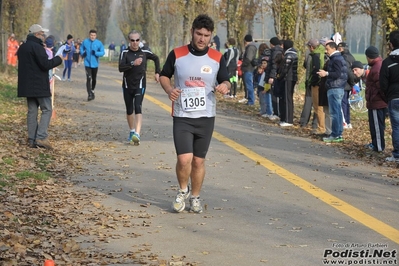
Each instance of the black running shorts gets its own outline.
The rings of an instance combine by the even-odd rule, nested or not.
[[[173,117],[173,134],[175,147],[177,155],[188,153],[193,153],[194,156],[201,158],[205,158],[209,147],[213,132],[214,128],[215,117],[188,118],[177,117]]]

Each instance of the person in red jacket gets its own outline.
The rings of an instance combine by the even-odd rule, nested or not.
[[[371,46],[366,49],[365,53],[370,70],[366,77],[366,98],[368,113],[369,127],[371,139],[371,143],[365,146],[370,149],[378,152],[382,152],[385,148],[385,140],[384,136],[385,126],[385,120],[388,110],[385,96],[380,88],[379,78],[382,61],[382,59],[379,54],[379,50],[375,46]],[[355,61],[352,66],[355,74],[361,72],[356,70],[356,66]]]
[[[12,33],[7,42],[8,51],[7,49],[7,64],[16,67],[17,65],[17,51],[19,47],[19,43],[18,42],[15,38],[15,35],[13,34]]]

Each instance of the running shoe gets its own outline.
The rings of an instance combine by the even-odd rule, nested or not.
[[[342,142],[345,140],[341,137],[343,136],[336,137],[330,136],[329,137],[325,137],[324,136],[323,141],[327,143],[332,143],[332,142],[336,143],[338,142]]]
[[[203,207],[202,209],[200,197],[191,197],[190,200],[190,212],[201,213],[203,212]]]
[[[132,135],[132,140],[134,144],[135,145],[139,145],[140,143],[140,137],[139,133],[134,132],[133,137]]]
[[[387,162],[394,162],[399,163],[399,158],[396,158],[392,156],[390,157],[388,157],[384,160]]]
[[[293,126],[293,124],[285,122],[281,122],[279,125],[282,127],[288,127]]]
[[[182,212],[185,208],[185,200],[189,197],[190,193],[190,189],[188,186],[188,191],[186,192],[180,189],[179,190],[174,201],[173,202],[172,207],[174,211],[178,212]]]
[[[134,131],[130,131],[128,139],[129,144],[130,143],[134,142],[133,141],[132,139],[135,132]]]

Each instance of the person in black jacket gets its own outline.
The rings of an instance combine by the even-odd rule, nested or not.
[[[18,58],[18,97],[26,97],[28,109],[27,117],[28,139],[28,145],[32,148],[41,147],[52,150],[52,146],[48,140],[48,129],[52,114],[52,104],[49,77],[49,71],[62,63],[62,58],[56,55],[53,59],[49,59],[44,47],[45,33],[49,30],[42,28],[39,24],[35,24],[30,27],[26,42],[21,45],[17,52]],[[38,114],[39,106],[41,111],[40,121],[38,121]]]
[[[297,53],[293,46],[293,41],[289,40],[285,40],[283,43],[284,55],[283,60],[281,64],[281,70],[276,77],[278,81],[285,80],[283,87],[284,88],[280,88],[282,93],[279,106],[280,110],[280,126],[284,127],[288,127],[293,126],[294,100],[293,100],[294,88],[296,84],[298,79],[297,74],[298,58]]]
[[[399,163],[399,30],[395,30],[390,33],[389,38],[389,43],[391,50],[391,52],[387,58],[383,60],[380,71],[379,80],[380,84],[380,88],[386,97],[388,103],[388,107],[389,113],[392,129],[392,143],[393,147],[392,156],[386,158],[386,161],[391,162],[395,162]]]
[[[356,61],[352,54],[350,52],[348,48],[348,45],[344,42],[342,42],[338,44],[338,51],[340,51],[345,60],[347,64],[348,74],[348,79],[344,89],[344,96],[342,100],[343,124],[343,128],[346,129],[351,129],[352,127],[350,119],[350,112],[349,97],[353,87],[356,83],[356,77],[355,77],[351,68],[353,62]]]
[[[119,71],[123,73],[123,83],[122,81],[123,94],[126,108],[127,120],[130,131],[128,141],[138,146],[140,142],[140,134],[142,123],[142,102],[144,97],[146,85],[146,69],[147,59],[153,60],[155,64],[155,80],[159,83],[160,64],[158,56],[150,51],[140,47],[140,40],[141,34],[137,31],[134,30],[128,34],[130,42],[129,48],[121,52],[119,62]]]

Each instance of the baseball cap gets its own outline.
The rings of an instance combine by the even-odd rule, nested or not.
[[[43,31],[44,32],[48,32],[49,30],[42,27],[42,26],[38,24],[35,24],[31,25],[29,29],[29,33],[35,33]]]

